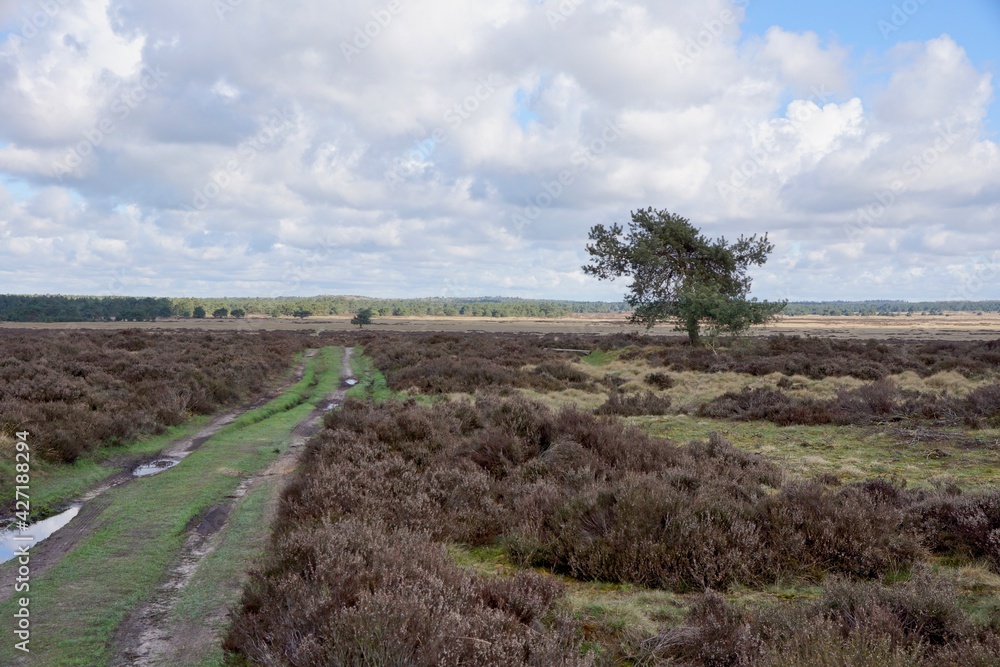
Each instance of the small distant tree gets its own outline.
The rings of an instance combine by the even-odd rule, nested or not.
[[[202,319],[206,317],[206,310],[201,306],[196,306],[193,311],[193,315],[195,318]]]
[[[311,311],[303,309],[298,309],[300,310],[296,310],[292,313],[294,317],[302,319],[306,318],[312,315]]]
[[[239,318],[243,318],[246,316],[246,312],[242,309],[235,309],[230,312],[232,317]]]
[[[713,240],[705,236],[685,218],[664,210],[649,209],[632,212],[632,219],[627,230],[617,223],[608,228],[600,224],[591,228],[586,248],[594,263],[583,267],[584,272],[600,279],[613,279],[627,276],[632,279],[626,301],[633,309],[632,321],[651,327],[659,321],[674,321],[678,330],[687,332],[692,345],[700,344],[702,326],[706,327],[713,340],[719,333],[740,334],[754,325],[769,322],[786,306],[786,302],[773,303],[747,298],[752,283],[747,271],[749,267],[763,265],[773,248],[767,237],[741,237],[732,244],[723,237]]]
[[[372,308],[366,308],[358,311],[358,313],[351,319],[351,324],[359,326],[359,328],[363,328],[363,326],[372,324],[373,316],[374,314]]]
[[[213,318],[227,318],[229,314],[228,308],[222,307],[213,311]]]

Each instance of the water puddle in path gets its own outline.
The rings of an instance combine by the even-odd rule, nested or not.
[[[135,469],[132,474],[136,477],[142,477],[154,475],[165,470],[176,466],[180,461],[176,459],[165,458],[158,459],[140,466]]]
[[[32,548],[39,542],[45,539],[64,526],[79,513],[82,505],[74,504],[68,509],[57,515],[30,525],[23,531],[13,528],[0,530],[0,563],[6,562],[14,557],[17,550],[22,547]]]

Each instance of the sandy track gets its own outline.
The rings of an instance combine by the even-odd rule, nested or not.
[[[277,492],[282,487],[281,480],[294,471],[305,442],[319,430],[328,403],[342,403],[347,390],[344,381],[353,375],[349,364],[353,349],[345,348],[341,372],[341,388],[325,397],[314,410],[292,430],[288,449],[267,468],[256,476],[243,481],[228,502],[208,509],[198,524],[189,532],[179,557],[169,571],[155,598],[129,615],[115,633],[115,656],[112,662],[114,666],[147,667],[158,665],[185,665],[197,663],[206,650],[221,641],[217,630],[228,611],[224,608],[216,609],[198,626],[170,619],[172,610],[200,564],[216,547],[230,515],[242,498],[266,482],[280,481],[274,485],[275,496],[271,499],[262,529],[269,530],[277,508]]]
[[[99,482],[74,502],[83,504],[80,512],[65,526],[31,549],[31,571],[33,577],[41,576],[57,564],[85,538],[93,533],[99,522],[101,516],[111,501],[105,494],[109,490],[132,482],[135,478],[130,469],[115,473]],[[196,433],[173,442],[159,454],[136,460],[134,465],[141,465],[144,461],[165,457],[182,458],[194,451],[226,425],[236,420],[239,416],[268,402],[286,390],[293,383],[286,383],[253,402],[237,409],[218,414]],[[12,574],[15,563],[11,561],[0,566],[0,602],[6,601],[14,592],[15,578]],[[304,374],[305,364],[304,359],[295,369],[294,382],[300,381]],[[314,357],[318,350],[309,349],[304,358]]]
[[[886,317],[880,316],[783,316],[775,324],[754,330],[754,335],[806,335],[861,339],[878,338],[969,340],[989,340],[1000,338],[1000,313],[985,313],[981,316],[966,311],[937,316]],[[657,336],[683,336],[666,323],[647,331],[644,327],[628,323],[625,315],[592,314],[565,318],[410,317],[379,317],[364,331],[381,332],[477,332],[559,334],[594,334],[603,335],[626,332],[635,332]],[[358,331],[347,317],[326,316],[303,319],[254,317],[238,320],[198,320],[171,318],[154,322],[125,323],[107,322],[51,323],[0,322],[0,328],[37,329],[88,329],[111,330],[130,328],[157,330],[187,329],[211,331],[253,331],[262,330],[295,331],[313,333]]]

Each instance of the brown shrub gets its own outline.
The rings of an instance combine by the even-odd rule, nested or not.
[[[787,376],[802,375],[814,379],[849,376],[864,380],[873,381],[906,371],[911,371],[925,377],[951,369],[969,377],[981,376],[1000,369],[1000,354],[996,341],[919,342],[915,341],[865,341],[778,335],[751,339],[729,348],[713,351],[693,348],[677,340],[646,346],[644,353],[652,363],[665,366],[677,371],[686,370],[706,372],[735,372],[761,376],[777,372]]]
[[[618,391],[612,391],[606,402],[595,410],[595,414],[604,415],[635,416],[648,415],[663,415],[669,412],[671,401],[668,396],[659,396],[651,391],[626,394]]]
[[[283,534],[263,566],[252,573],[223,647],[234,657],[256,664],[311,666],[376,664],[425,666],[456,665],[520,666],[583,665],[590,663],[579,656],[573,631],[564,620],[556,619],[547,630],[540,623],[551,611],[553,602],[563,594],[559,585],[528,573],[504,580],[481,579],[455,566],[441,546],[433,544],[425,535],[351,518],[333,524],[303,525]]]
[[[532,388],[545,391],[573,388],[589,390],[594,387],[588,375],[566,362],[564,356],[550,348],[560,346],[550,338],[526,335],[502,334],[372,334],[361,339],[365,350],[385,376],[389,387],[399,390],[415,389],[428,394],[461,392],[471,393],[490,388],[496,390],[512,387]],[[534,371],[523,370],[528,366],[534,366]]]
[[[791,396],[778,389],[766,388],[745,388],[739,392],[728,392],[699,407],[698,415],[707,417],[748,421],[767,420],[780,425],[801,424],[867,424],[886,420],[929,419],[952,424],[964,423],[972,428],[1000,423],[1000,384],[985,385],[962,397],[948,397],[901,390],[889,379],[882,379],[849,391],[840,391],[835,399],[821,400]]]
[[[925,544],[936,553],[986,559],[994,571],[1000,572],[1000,491],[994,491],[972,495],[955,495],[947,492],[930,495],[921,499],[920,494],[908,510],[908,526],[920,535]]]
[[[453,566],[439,542],[502,546],[513,563],[546,567],[581,579],[631,583],[683,591],[766,584],[789,578],[821,579],[831,573],[869,580],[909,570],[932,549],[944,554],[988,558],[997,530],[997,496],[912,491],[889,479],[842,486],[818,481],[785,484],[780,468],[758,456],[738,450],[718,436],[679,447],[618,420],[567,410],[557,413],[523,398],[480,394],[477,401],[443,402],[427,407],[411,401],[376,404],[351,400],[325,420],[328,428],[309,443],[298,473],[283,494],[273,543],[261,569],[252,576],[227,642],[229,651],[259,664],[352,664],[363,654],[403,664],[575,664],[579,642],[572,626],[558,619],[559,591],[550,580],[533,575],[485,580]],[[818,649],[846,659],[869,654],[889,664],[933,664],[934,656],[993,656],[994,648],[958,615],[947,590],[916,581],[908,588],[835,583],[822,601],[788,614],[740,611],[709,594],[695,609],[690,624],[652,640],[637,656],[648,664],[788,664],[818,660]]]
[[[667,390],[675,386],[675,381],[673,377],[666,373],[660,372],[655,372],[645,375],[645,382],[661,390]]]
[[[782,487],[782,471],[758,456],[738,450],[718,437],[680,447],[617,421],[567,410],[557,414],[526,399],[481,395],[476,405],[462,402],[423,407],[411,401],[379,405],[350,401],[326,419],[329,430],[308,448],[302,472],[286,492],[281,511],[283,524],[359,516],[431,534],[435,538],[478,544],[503,543],[515,560],[551,567],[580,578],[629,582],[681,590],[767,582],[786,575],[818,577],[829,571],[870,578],[910,566],[922,553],[915,538],[901,529],[905,509],[865,487],[831,488],[819,482]]]
[[[991,665],[1000,659],[1000,641],[992,629],[974,626],[957,603],[957,591],[948,582],[922,571],[909,582],[890,586],[831,578],[820,601],[754,608],[739,608],[709,590],[695,603],[685,624],[664,632],[640,645],[636,658],[646,664],[725,665],[768,666],[801,665],[808,666],[851,665],[926,667],[941,665]]]
[[[69,463],[101,445],[125,444],[141,434],[156,433],[186,420],[191,414],[207,414],[261,392],[279,373],[286,371],[294,353],[308,346],[308,339],[294,334],[262,332],[251,335],[177,331],[165,332],[123,331],[33,331],[1,330],[0,337],[0,428],[6,434],[28,429],[41,456]]]

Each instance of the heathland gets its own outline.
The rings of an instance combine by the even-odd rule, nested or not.
[[[973,314],[979,335],[869,339],[774,334],[694,348],[679,338],[630,334],[424,332],[303,325],[303,331],[9,331],[0,336],[6,375],[26,386],[0,395],[17,417],[0,424],[5,452],[17,424],[30,422],[40,454],[39,488],[50,512],[82,493],[70,470],[93,480],[135,463],[214,414],[257,406],[268,392],[278,397],[223,428],[173,469],[105,493],[97,530],[38,578],[39,644],[57,664],[112,664],[161,626],[190,629],[205,623],[199,664],[272,665],[994,665],[1000,659],[1000,342],[990,323]],[[262,493],[226,501],[284,452],[297,423],[324,413],[302,450]],[[156,588],[175,581],[186,543],[216,507],[231,503],[160,617]],[[352,373],[359,382],[336,408],[327,403],[338,349],[353,348]],[[109,439],[104,423],[121,410],[135,428]],[[193,653],[159,652],[163,664],[191,664]],[[286,375],[295,364],[306,364],[299,385]],[[173,397],[172,409],[157,413],[160,394]],[[87,404],[86,429],[71,418]],[[149,367],[170,369],[142,384]],[[331,351],[296,361],[306,349]],[[136,586],[110,586],[119,575]]]

